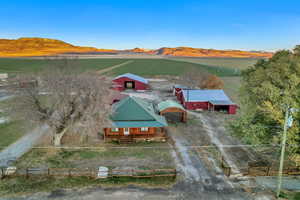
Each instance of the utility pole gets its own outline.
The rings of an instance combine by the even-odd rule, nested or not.
[[[289,106],[287,106],[285,115],[284,130],[283,129],[282,144],[280,162],[279,170],[278,174],[278,178],[277,193],[277,198],[279,198],[282,184],[282,174],[284,162],[284,157],[286,144],[287,134],[288,123],[289,115]]]

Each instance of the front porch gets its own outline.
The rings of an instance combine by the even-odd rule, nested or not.
[[[124,141],[130,141],[134,142],[143,141],[166,141],[167,137],[165,128],[161,127],[147,127],[149,128],[143,127],[145,128],[105,128],[104,131],[104,140],[105,142],[110,141],[119,141],[117,142]]]

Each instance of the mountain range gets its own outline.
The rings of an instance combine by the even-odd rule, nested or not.
[[[174,48],[164,47],[157,49],[147,49],[137,48],[125,50],[104,49],[100,49],[92,47],[88,47],[76,46],[65,42],[60,40],[44,38],[21,38],[17,39],[0,39],[0,57],[19,57],[42,56],[51,56],[55,55],[75,53],[76,54],[130,54],[153,55],[169,56],[188,57],[225,57],[248,58],[252,58],[256,57],[269,58],[274,54],[272,52],[254,51],[228,50],[205,49],[201,48],[183,47],[176,47]]]

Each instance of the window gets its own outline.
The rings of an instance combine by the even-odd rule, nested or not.
[[[111,131],[114,132],[119,132],[119,129],[117,128],[111,128]]]
[[[141,127],[141,131],[148,131],[148,127]]]

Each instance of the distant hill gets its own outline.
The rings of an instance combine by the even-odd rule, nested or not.
[[[166,47],[151,50],[147,49],[137,48],[126,50],[99,49],[92,47],[86,47],[76,46],[59,40],[43,38],[20,38],[15,40],[5,39],[0,39],[0,57],[12,57],[35,56],[48,56],[68,53],[85,54],[106,54],[104,53],[122,54],[126,53],[137,54],[158,55],[165,56],[188,57],[234,57],[241,58],[264,57],[270,58],[273,54],[269,52],[251,51],[229,50],[222,50],[208,49],[185,47],[170,48]]]
[[[87,47],[75,46],[65,42],[59,40],[42,38],[20,38],[15,40],[4,39],[0,39],[0,57],[7,57],[30,56],[47,56],[60,54],[65,53],[77,53],[98,52],[111,52],[115,50],[98,49],[91,47]]]

